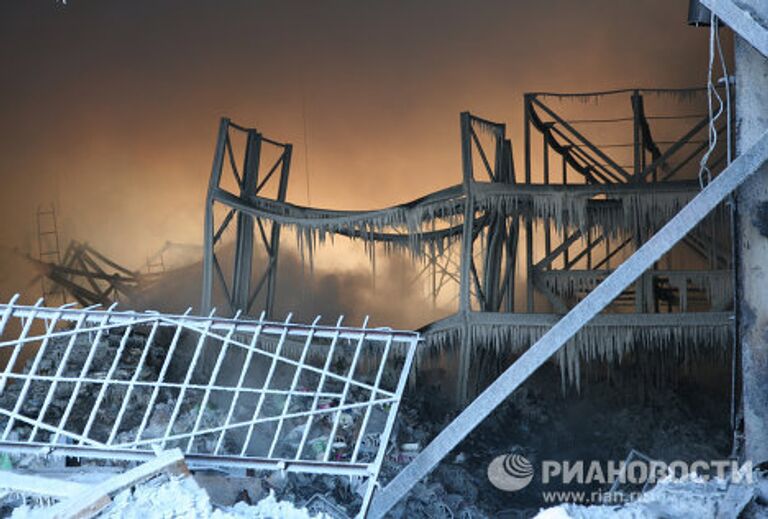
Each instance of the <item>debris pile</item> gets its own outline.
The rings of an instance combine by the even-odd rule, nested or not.
[[[125,490],[115,497],[111,506],[105,510],[102,515],[105,519],[141,519],[149,517],[187,517],[221,519],[271,519],[275,518],[296,519],[323,519],[323,515],[313,514],[305,508],[298,508],[288,501],[278,501],[273,492],[251,506],[245,500],[228,507],[218,507],[214,505],[206,491],[192,477],[174,477],[162,476],[136,487],[132,490]]]
[[[98,391],[89,397],[90,402],[78,401],[76,405],[69,405],[74,388],[72,383],[54,380],[50,382],[16,379],[12,373],[10,382],[0,396],[0,407],[11,409],[20,402],[19,413],[24,417],[35,419],[39,416],[54,428],[59,424],[64,428],[69,424],[78,424],[80,431],[85,426],[93,409],[92,405]],[[92,348],[90,334],[75,334],[69,348],[69,339],[51,339],[41,348],[45,348],[39,357],[36,367],[33,359],[28,360],[22,370],[22,374],[33,374],[47,377],[81,377],[102,378],[112,367],[112,362],[121,342],[122,334],[105,334],[100,339],[99,354],[90,355]],[[138,365],[146,338],[135,332],[126,338],[121,361],[115,365],[112,378],[129,380]],[[115,393],[107,392],[92,425],[94,434],[98,436],[108,436],[122,401]],[[149,380],[156,375],[163,357],[163,349],[153,344],[141,369],[138,380]],[[12,434],[25,440],[33,433],[34,426],[21,420],[14,420]],[[48,441],[53,433],[49,428],[35,431],[35,441]],[[8,416],[1,416],[0,425],[5,426],[8,420]],[[134,413],[125,413],[129,419]],[[54,389],[48,397],[52,384]],[[20,400],[21,393],[27,394]]]
[[[78,436],[87,429],[89,438],[118,445],[163,438],[167,434],[187,434],[193,430],[199,417],[199,429],[218,427],[223,422],[226,414],[209,401],[201,414],[199,398],[190,394],[178,405],[179,390],[170,385],[158,388],[156,396],[152,397],[150,388],[141,384],[157,381],[166,357],[168,346],[162,341],[154,340],[148,346],[145,331],[138,328],[128,335],[122,328],[111,328],[96,337],[88,333],[77,333],[68,338],[51,338],[39,355],[28,360],[20,371],[22,376],[33,375],[39,379],[25,379],[11,373],[10,381],[0,395],[0,408],[13,409],[18,405],[18,416],[13,422],[7,438],[11,441],[64,442],[80,441]],[[195,438],[194,446],[198,451],[212,452],[218,439],[217,435],[202,435]],[[129,389],[127,384],[113,385],[102,394],[100,380],[134,381],[135,386]],[[8,416],[0,414],[0,427],[5,428],[9,420]],[[226,452],[231,438],[224,436],[221,449]],[[181,446],[181,440],[170,440],[167,447]],[[147,414],[148,403],[153,397],[154,401],[151,412]],[[175,411],[176,415],[170,430],[168,426]],[[175,383],[174,375],[169,374],[167,380]],[[35,425],[38,419],[45,423]]]
[[[635,401],[635,385],[619,377],[589,385],[583,395],[552,393],[562,376],[555,365],[547,365],[477,429],[393,510],[393,514],[412,518],[531,516],[543,505],[538,484],[514,494],[493,488],[487,477],[488,463],[499,455],[517,452],[533,462],[545,459],[622,459],[631,447],[661,459],[717,459],[728,445],[725,422],[718,425],[721,436],[689,410],[695,406],[722,418],[727,408],[717,409],[716,400],[695,390],[700,402],[681,402],[670,388],[653,387],[646,401]],[[11,430],[10,441],[60,443],[111,439],[111,447],[144,449],[178,447],[190,455],[214,452],[219,434],[204,432],[189,446],[189,432],[214,430],[227,419],[231,399],[203,399],[207,386],[199,385],[180,396],[186,378],[196,384],[194,369],[190,374],[189,346],[202,343],[197,335],[183,336],[176,351],[179,368],[166,370],[171,333],[150,342],[145,326],[133,329],[115,327],[99,332],[79,332],[67,337],[51,337],[18,373],[11,373],[0,399],[0,404],[14,416],[13,424],[0,417],[0,431]],[[372,463],[380,451],[379,435],[389,416],[390,404],[364,407],[373,397],[369,388],[340,379],[317,383],[320,374],[303,370],[298,378],[293,369],[277,369],[272,379],[275,391],[263,400],[262,413],[267,419],[248,444],[250,454],[268,448],[274,437],[274,456],[289,463],[303,444],[302,460],[322,460],[329,451],[331,463],[349,462],[357,454],[356,462]],[[139,517],[177,494],[178,506],[194,515],[233,514],[266,496],[336,518],[351,517],[360,510],[370,483],[365,478],[343,475],[272,472],[253,474],[234,484],[239,469],[229,469],[218,477],[229,482],[226,500],[206,486],[183,475],[162,476],[108,493],[111,503],[98,510],[116,510],[116,517]],[[446,390],[424,386],[446,381],[421,381],[401,403],[379,475],[380,485],[387,485],[452,419],[441,399]],[[20,515],[69,497],[59,495],[20,500],[10,493],[3,501]],[[233,423],[248,423],[259,396],[239,400]],[[12,470],[51,468],[54,464],[43,458],[32,462],[9,459]],[[339,412],[317,413],[309,423],[301,411],[315,405],[322,410],[339,406],[342,392],[347,405]],[[346,372],[348,363],[340,354],[333,372]],[[99,467],[105,473],[132,463],[123,461]],[[288,416],[279,435],[273,420],[284,414]],[[296,387],[292,399],[278,388]],[[230,454],[233,447],[222,444],[221,454]],[[266,374],[247,372],[259,382]],[[562,437],[572,438],[571,445],[562,446]],[[136,382],[136,389],[128,396],[130,381]],[[244,433],[232,441],[242,446]],[[106,379],[112,384],[110,390],[102,391]],[[591,416],[590,424],[583,424],[583,416]],[[362,444],[355,447],[363,429]]]
[[[640,390],[641,386],[628,381],[624,387],[617,387],[617,381],[594,383],[588,390],[589,394],[564,396],[550,391],[558,382],[558,372],[553,365],[534,376],[499,408],[423,481],[414,486],[408,497],[393,510],[394,516],[423,518],[431,517],[461,517],[465,512],[473,517],[533,517],[542,506],[542,490],[557,490],[542,485],[537,477],[526,489],[515,492],[505,492],[494,487],[487,478],[488,463],[501,454],[520,453],[538,467],[541,460],[623,460],[630,449],[640,448],[663,460],[721,459],[728,456],[729,438],[723,416],[727,415],[727,403],[700,389],[657,387]],[[401,405],[391,447],[382,470],[380,481],[385,486],[450,420],[430,398],[415,399],[413,393]],[[418,395],[439,394],[439,390],[422,391]],[[588,491],[604,491],[608,488],[597,487]],[[570,439],[565,445],[562,438]]]

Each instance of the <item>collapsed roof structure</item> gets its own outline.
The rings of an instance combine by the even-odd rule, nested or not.
[[[265,138],[258,132],[222,119],[207,200],[202,308],[210,308],[215,286],[232,311],[249,311],[260,300],[268,315],[273,312],[281,227],[295,230],[302,253],[311,257],[318,244],[338,235],[362,242],[370,255],[403,251],[426,263],[434,298],[449,282],[459,288],[456,313],[422,328],[428,347],[462,349],[464,357],[458,372],[457,402],[466,402],[477,384],[472,358],[481,349],[513,354],[525,349],[604,280],[620,262],[638,248],[699,192],[698,160],[710,145],[704,136],[709,116],[701,114],[645,114],[645,97],[701,99],[705,89],[675,90],[634,89],[584,94],[528,94],[524,97],[526,134],[523,175],[516,173],[505,126],[464,112],[460,116],[463,183],[390,208],[368,211],[341,211],[298,206],[285,201],[290,147]],[[567,379],[578,385],[580,358],[618,359],[635,348],[652,349],[674,342],[694,349],[703,345],[726,348],[731,335],[732,275],[729,212],[723,204],[694,228],[672,254],[697,256],[700,270],[654,267],[612,301],[609,310],[590,323],[559,357]],[[576,128],[580,121],[569,121],[548,105],[549,100],[585,101],[605,98],[631,108],[630,115],[590,123],[629,126],[632,142],[607,146],[631,152],[632,165],[622,165]],[[232,269],[221,268],[216,251],[228,226],[235,226],[237,246]],[[673,122],[686,129],[662,153],[651,132],[652,124]],[[283,147],[279,160],[261,170],[258,158],[262,143]],[[254,264],[254,229],[257,225],[268,260],[266,265]],[[726,145],[720,145],[710,167],[716,173],[726,162]],[[232,132],[245,135],[243,158],[234,156]],[[542,154],[540,178],[535,180],[531,157],[538,146]],[[278,180],[281,187],[274,198],[261,194],[268,182]],[[263,272],[253,288],[249,282],[258,267]],[[234,178],[236,189],[224,187],[224,177]],[[224,207],[223,217],[215,221],[219,205]],[[236,165],[242,161],[244,174]]]

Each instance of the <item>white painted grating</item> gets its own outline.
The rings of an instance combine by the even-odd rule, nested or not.
[[[88,308],[30,306],[18,305],[18,296],[0,307],[0,451],[38,451],[42,447],[63,455],[113,459],[143,459],[152,457],[155,449],[181,448],[192,466],[233,466],[377,478],[420,337],[414,332],[377,328],[343,326],[341,317],[334,326],[294,324],[290,316],[283,322],[223,318],[181,315]],[[366,506],[374,485],[367,485]]]

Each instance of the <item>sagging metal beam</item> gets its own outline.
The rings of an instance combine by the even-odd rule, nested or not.
[[[374,519],[381,518],[398,502],[479,424],[535,371],[559,350],[580,330],[688,233],[711,211],[728,196],[747,178],[768,163],[768,130],[755,143],[732,163],[665,225],[556,324],[471,403],[399,474],[374,498],[368,516]]]
[[[694,327],[699,326],[725,326],[732,321],[732,312],[687,312],[685,313],[662,313],[648,314],[641,316],[629,313],[604,313],[597,316],[585,325],[584,329],[595,328],[610,328],[643,327],[654,328],[680,326]],[[523,313],[473,312],[466,319],[458,313],[434,322],[418,331],[425,337],[432,335],[460,329],[468,321],[472,326],[505,327],[513,328],[518,327],[553,327],[562,317],[556,314],[544,313],[527,314]]]

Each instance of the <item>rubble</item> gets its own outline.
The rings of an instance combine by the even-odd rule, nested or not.
[[[85,368],[92,346],[93,337],[88,334],[76,334],[70,354],[64,359],[68,338],[51,339],[35,371],[35,375],[73,378],[86,376],[94,380],[103,380],[112,367],[115,356],[121,345],[124,329],[116,328],[102,334],[97,354],[91,357],[89,367]],[[117,444],[135,442],[146,406],[146,396],[141,389],[136,389],[128,400],[124,401],[126,394],[124,388],[105,392],[90,432],[92,438],[107,439],[122,406],[125,406],[122,422],[113,442]],[[178,392],[162,387],[158,392],[155,405],[141,436],[143,440],[163,437],[177,402]],[[118,380],[130,380],[139,364],[146,344],[146,336],[135,332],[127,337],[119,361],[114,367],[111,378]],[[72,383],[59,382],[45,411],[44,421],[49,424],[58,424],[65,415],[73,389]],[[159,341],[153,341],[136,380],[140,382],[157,380],[168,347]],[[32,381],[20,409],[22,416],[36,417],[45,406],[46,397],[50,387],[48,383]],[[79,396],[77,404],[70,408],[65,425],[68,431],[83,430],[93,409],[94,395]],[[191,431],[199,414],[199,407],[188,397],[182,405],[170,433],[179,434]],[[209,403],[201,417],[200,428],[215,427],[222,423],[225,413]],[[17,383],[8,385],[0,396],[0,408],[12,409],[25,384]],[[16,419],[10,436],[27,441],[34,428],[28,423]],[[215,435],[196,437],[195,445],[198,450],[212,452],[215,445]],[[34,439],[38,442],[49,441],[53,432],[39,428]],[[30,374],[33,362],[30,358],[21,371]],[[181,446],[182,442],[171,440],[167,447]],[[8,417],[0,415],[0,426],[5,426]],[[227,451],[227,439],[225,435],[223,449]],[[59,440],[66,442],[72,439],[64,436]],[[98,384],[93,384],[96,394],[99,388]]]
[[[109,371],[116,352],[120,347],[123,329],[115,329],[101,337],[100,352],[92,356],[90,366],[84,369],[92,347],[92,338],[87,334],[76,334],[69,356],[64,359],[68,338],[50,340],[37,366],[36,375],[75,377],[86,375],[94,378],[103,377]],[[147,337],[135,332],[127,338],[120,361],[113,372],[112,379],[129,380],[138,365]],[[93,426],[93,434],[98,437],[107,437],[122,403],[121,395],[114,392],[107,392]],[[73,388],[71,384],[58,383],[48,404],[44,418],[48,424],[58,423],[64,417]],[[19,412],[24,416],[35,417],[44,407],[50,384],[34,381],[29,384],[27,393]],[[164,356],[164,348],[153,342],[137,380],[142,381],[155,380]],[[17,383],[8,385],[0,395],[0,407],[12,409],[25,384]],[[71,409],[66,423],[79,424],[80,428],[84,427],[93,408],[88,405],[75,405]],[[18,438],[25,439],[33,432],[29,424],[16,420],[12,431]],[[51,431],[37,430],[36,441],[45,441],[51,436]],[[29,359],[22,370],[29,374],[34,361]],[[124,415],[130,420],[141,419],[129,411]],[[0,419],[0,426],[5,426],[9,418],[3,415]],[[132,399],[127,405],[139,408],[139,403]]]
[[[486,475],[487,463],[504,452],[519,452],[534,461],[558,452],[564,456],[575,453],[555,444],[556,438],[573,437],[573,445],[588,445],[597,439],[606,456],[624,457],[630,444],[661,458],[673,456],[717,455],[716,444],[727,447],[728,439],[713,435],[707,422],[690,420],[686,406],[674,393],[654,387],[654,402],[628,403],[625,399],[609,398],[612,392],[599,389],[603,383],[613,384],[619,379],[590,384],[589,403],[596,408],[582,408],[588,401],[571,394],[572,401],[550,391],[560,383],[556,366],[547,366],[476,431],[393,511],[412,518],[442,517],[495,517],[502,513],[530,517],[540,505],[531,493],[504,494],[491,486]],[[232,470],[224,473],[200,472],[197,485],[206,489],[207,496],[200,506],[195,489],[190,490],[187,483],[154,481],[141,487],[168,485],[162,490],[138,490],[126,499],[151,502],[153,495],[167,491],[192,494],[185,503],[192,511],[198,506],[218,512],[247,506],[271,494],[276,501],[287,502],[332,516],[353,516],[362,504],[366,481],[349,476],[275,472],[258,472],[252,478],[240,477]],[[439,389],[424,391],[414,387],[399,409],[379,477],[383,485],[401,471],[452,418],[438,398]],[[353,408],[342,413],[332,448],[333,460],[349,459],[363,411]],[[177,402],[174,392],[161,390],[142,438],[161,437]],[[63,460],[41,456],[3,456],[0,463],[6,467],[48,470],[63,469]],[[327,417],[314,420],[305,450],[320,458],[328,446],[332,423]],[[125,350],[114,377],[129,377],[137,364],[145,338],[135,333],[127,338]],[[112,351],[110,355],[94,355],[89,372],[106,372],[122,337],[121,329],[104,334],[101,344]],[[126,413],[133,421],[120,428],[116,444],[135,437],[140,420],[143,409],[128,400]],[[281,438],[276,451],[278,455],[294,452],[305,432],[303,425],[292,425]],[[90,342],[77,342],[63,372],[79,377]],[[140,379],[155,380],[162,365],[162,347],[151,348]],[[199,403],[182,405],[173,432],[192,429]],[[37,369],[52,372],[61,364],[60,349],[53,338]],[[70,390],[57,389],[47,419],[52,422],[63,416]],[[124,401],[119,398],[105,398],[104,432]],[[379,448],[376,437],[369,437],[361,444],[360,460],[371,460]],[[594,417],[592,433],[573,431],[574,415]],[[24,407],[39,408],[44,389],[32,384]],[[221,419],[221,411],[211,402],[203,413],[202,428]],[[110,462],[111,468],[104,462],[83,460],[85,470],[99,463],[101,472],[131,465],[125,462]],[[18,396],[22,384],[9,384],[1,398],[6,405]],[[13,433],[23,439],[29,434],[29,426],[16,421]],[[361,388],[351,388],[349,397],[354,401],[364,401],[368,395]],[[368,420],[377,427],[387,414],[375,408]],[[84,422],[89,406],[71,415],[70,420]],[[285,400],[276,399],[268,404],[277,411]],[[334,405],[332,400],[320,399],[319,406]],[[17,509],[22,502],[5,499]],[[200,444],[199,449],[211,449],[213,445]],[[671,446],[670,435],[680,441]],[[294,411],[295,400],[287,411]]]

